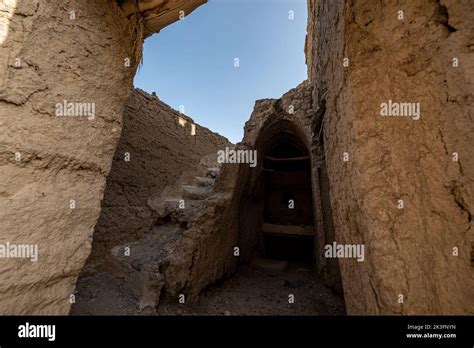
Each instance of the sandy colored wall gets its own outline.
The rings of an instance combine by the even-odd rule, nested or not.
[[[38,246],[38,262],[32,262],[28,259],[0,258],[0,314],[68,314],[70,305],[69,297],[73,290],[78,275],[90,252],[93,230],[100,213],[100,205],[116,145],[121,132],[123,112],[128,99],[135,65],[134,58],[141,47],[138,32],[130,29],[130,22],[114,1],[72,0],[67,1],[18,0],[0,2],[0,39],[2,43],[0,54],[0,135],[0,201],[1,243],[30,244]],[[65,101],[75,103],[89,103],[95,107],[94,118],[56,116],[56,104]],[[180,4],[174,0],[173,16],[177,21]],[[125,58],[130,58],[130,66],[125,65]],[[71,199],[75,205],[72,210]]]
[[[99,262],[106,252],[107,256],[110,248],[121,243],[136,240],[149,230],[157,219],[147,202],[153,197],[159,196],[165,187],[174,183],[183,172],[193,170],[203,156],[210,154],[217,154],[217,149],[232,145],[227,139],[195,123],[191,118],[180,113],[146,92],[138,89],[133,91],[124,113],[122,135],[116,150],[102,205],[102,212],[94,233],[94,240],[91,263],[97,255]],[[191,135],[191,127],[194,123],[196,135]],[[186,121],[184,127],[178,123],[180,118]],[[125,160],[127,152],[130,156],[129,161]]]
[[[199,212],[189,224],[187,230],[174,249],[173,255],[166,270],[166,292],[175,297],[180,293],[185,293],[188,299],[195,300],[203,288],[217,281],[233,275],[238,263],[248,263],[255,254],[257,245],[257,232],[263,206],[263,196],[256,200],[258,175],[262,168],[262,152],[257,152],[257,167],[252,168],[247,164],[223,164],[214,188],[214,193],[206,202],[206,208]],[[280,99],[268,99],[256,101],[254,110],[250,119],[246,124],[243,141],[235,146],[237,150],[252,149],[263,150],[256,143],[262,128],[280,117],[293,120],[300,130],[304,130],[305,141],[309,140],[313,112],[311,106],[311,86],[305,83],[289,91]],[[291,104],[295,112],[291,115],[283,110],[289,110]],[[235,254],[235,247],[239,247],[238,254]]]
[[[311,78],[315,86],[314,97],[316,111],[325,103],[324,135],[326,160],[337,241],[344,243],[364,243],[366,248],[366,261],[360,264],[350,259],[340,260],[346,305],[349,314],[474,314],[472,291],[474,284],[474,273],[470,263],[474,178],[472,104],[473,78],[473,3],[469,1],[421,1],[381,2],[369,1],[312,1],[316,19],[314,36],[307,48],[312,49]],[[391,101],[421,103],[421,116],[418,121],[407,117],[380,117],[380,103]],[[349,153],[349,162],[343,162],[343,152]],[[459,59],[459,67],[452,66],[454,56]],[[344,57],[349,58],[349,67],[343,67]],[[453,152],[459,153],[459,161],[453,161]],[[404,203],[404,209],[397,209],[400,198]],[[404,19],[398,20],[398,11],[403,11]],[[453,255],[453,248],[458,248],[459,256]],[[399,295],[403,295],[403,303],[399,303]]]
[[[12,14],[1,55],[2,69],[0,99],[1,154],[0,167],[2,180],[0,190],[1,243],[34,244],[38,246],[38,262],[32,262],[26,259],[4,258],[0,260],[0,314],[66,314],[69,308],[69,296],[73,290],[76,279],[89,253],[93,229],[100,212],[100,203],[115,146],[121,131],[121,115],[126,101],[133,71],[124,67],[124,58],[130,56],[128,43],[124,36],[127,22],[117,8],[104,1],[20,1],[13,7],[8,9]],[[95,118],[56,116],[55,104],[62,101],[95,103]],[[69,12],[72,8],[77,16],[70,20]],[[20,67],[15,66],[15,58],[21,59]],[[70,208],[70,200],[75,200],[75,209]],[[19,153],[21,157],[18,161],[14,153]]]

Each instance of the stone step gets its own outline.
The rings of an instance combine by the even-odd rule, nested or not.
[[[184,198],[186,198],[192,200],[203,200],[207,198],[212,191],[212,189],[207,187],[203,187],[188,185],[182,185]]]
[[[200,160],[199,165],[207,168],[210,167],[219,167],[220,165],[217,161],[217,153],[213,152],[215,153],[212,153],[202,157]]]
[[[163,203],[165,207],[170,209],[174,208],[178,208],[179,206],[179,204],[182,199],[183,198],[165,198],[163,201]]]
[[[180,203],[183,198],[165,198],[163,201],[164,214],[162,215],[167,215],[177,211],[180,209]]]
[[[216,179],[203,177],[196,176],[195,179],[196,184],[201,187],[212,187],[214,184]]]
[[[159,217],[163,217],[167,215],[178,208],[181,198],[175,198],[153,197],[155,198],[147,200],[147,205],[157,213]]]
[[[218,176],[220,172],[220,168],[212,167],[207,169],[207,176],[214,179]]]

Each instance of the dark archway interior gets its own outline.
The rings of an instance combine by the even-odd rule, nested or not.
[[[289,288],[298,290],[302,306],[311,314],[345,313],[342,297],[330,291],[336,283],[341,284],[337,274],[327,273],[321,259],[320,244],[326,237],[326,231],[319,222],[324,218],[318,199],[328,198],[325,184],[324,191],[325,197],[319,197],[321,184],[313,161],[309,137],[302,127],[287,119],[287,115],[282,112],[268,118],[259,128],[258,134],[253,135],[243,146],[257,151],[258,161],[257,167],[241,166],[238,174],[239,206],[237,217],[238,224],[239,270],[234,276],[240,282],[249,281],[249,289],[260,294],[266,289],[271,293],[280,291],[287,293]],[[332,231],[327,231],[330,238]]]
[[[239,216],[239,245],[243,251],[242,261],[251,261],[254,256],[261,256],[271,259],[309,263],[313,263],[315,259],[315,236],[311,176],[311,162],[310,153],[303,136],[292,122],[282,119],[275,119],[262,127],[254,146],[257,151],[259,159],[257,168],[248,171],[248,176],[244,187]]]
[[[314,248],[314,224],[311,181],[311,172],[309,152],[303,142],[292,132],[286,129],[283,129],[272,137],[264,153],[263,171],[264,201],[263,220],[261,232],[263,244],[261,248],[265,257],[291,261],[302,261],[310,264],[313,260]]]

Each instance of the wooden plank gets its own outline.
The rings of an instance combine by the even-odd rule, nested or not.
[[[309,156],[294,157],[288,158],[278,158],[267,156],[265,156],[265,159],[268,159],[272,161],[297,161],[308,160],[309,158]]]
[[[314,226],[304,226],[284,225],[272,224],[266,223],[262,223],[262,229],[264,233],[279,235],[296,236],[305,236],[314,237]]]

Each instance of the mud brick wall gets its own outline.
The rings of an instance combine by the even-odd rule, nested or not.
[[[474,39],[472,23],[474,19],[474,3],[470,1],[326,1],[310,0],[310,27],[315,29],[307,41],[307,54],[314,91],[315,111],[324,113],[324,147],[336,236],[339,243],[366,244],[366,261],[361,264],[348,259],[340,260],[345,299],[349,314],[474,314],[474,272],[470,262],[474,197],[474,149],[473,95]],[[416,121],[408,117],[381,117],[380,104],[388,101],[421,103],[421,118]],[[345,151],[349,156],[349,161],[342,161]],[[403,200],[403,208],[399,210],[399,200]],[[344,58],[348,58],[348,65],[344,66]]]
[[[125,241],[132,241],[139,238],[148,231],[155,221],[152,209],[148,207],[147,202],[150,198],[159,195],[166,186],[174,183],[183,172],[193,170],[203,156],[214,153],[217,158],[217,150],[231,145],[227,139],[197,124],[189,117],[171,108],[156,97],[136,88],[132,94],[125,110],[123,131],[114,156],[111,172],[108,178],[100,218],[94,232],[94,242],[91,261],[97,256],[99,261],[105,250]],[[195,135],[191,135],[193,124]]]

